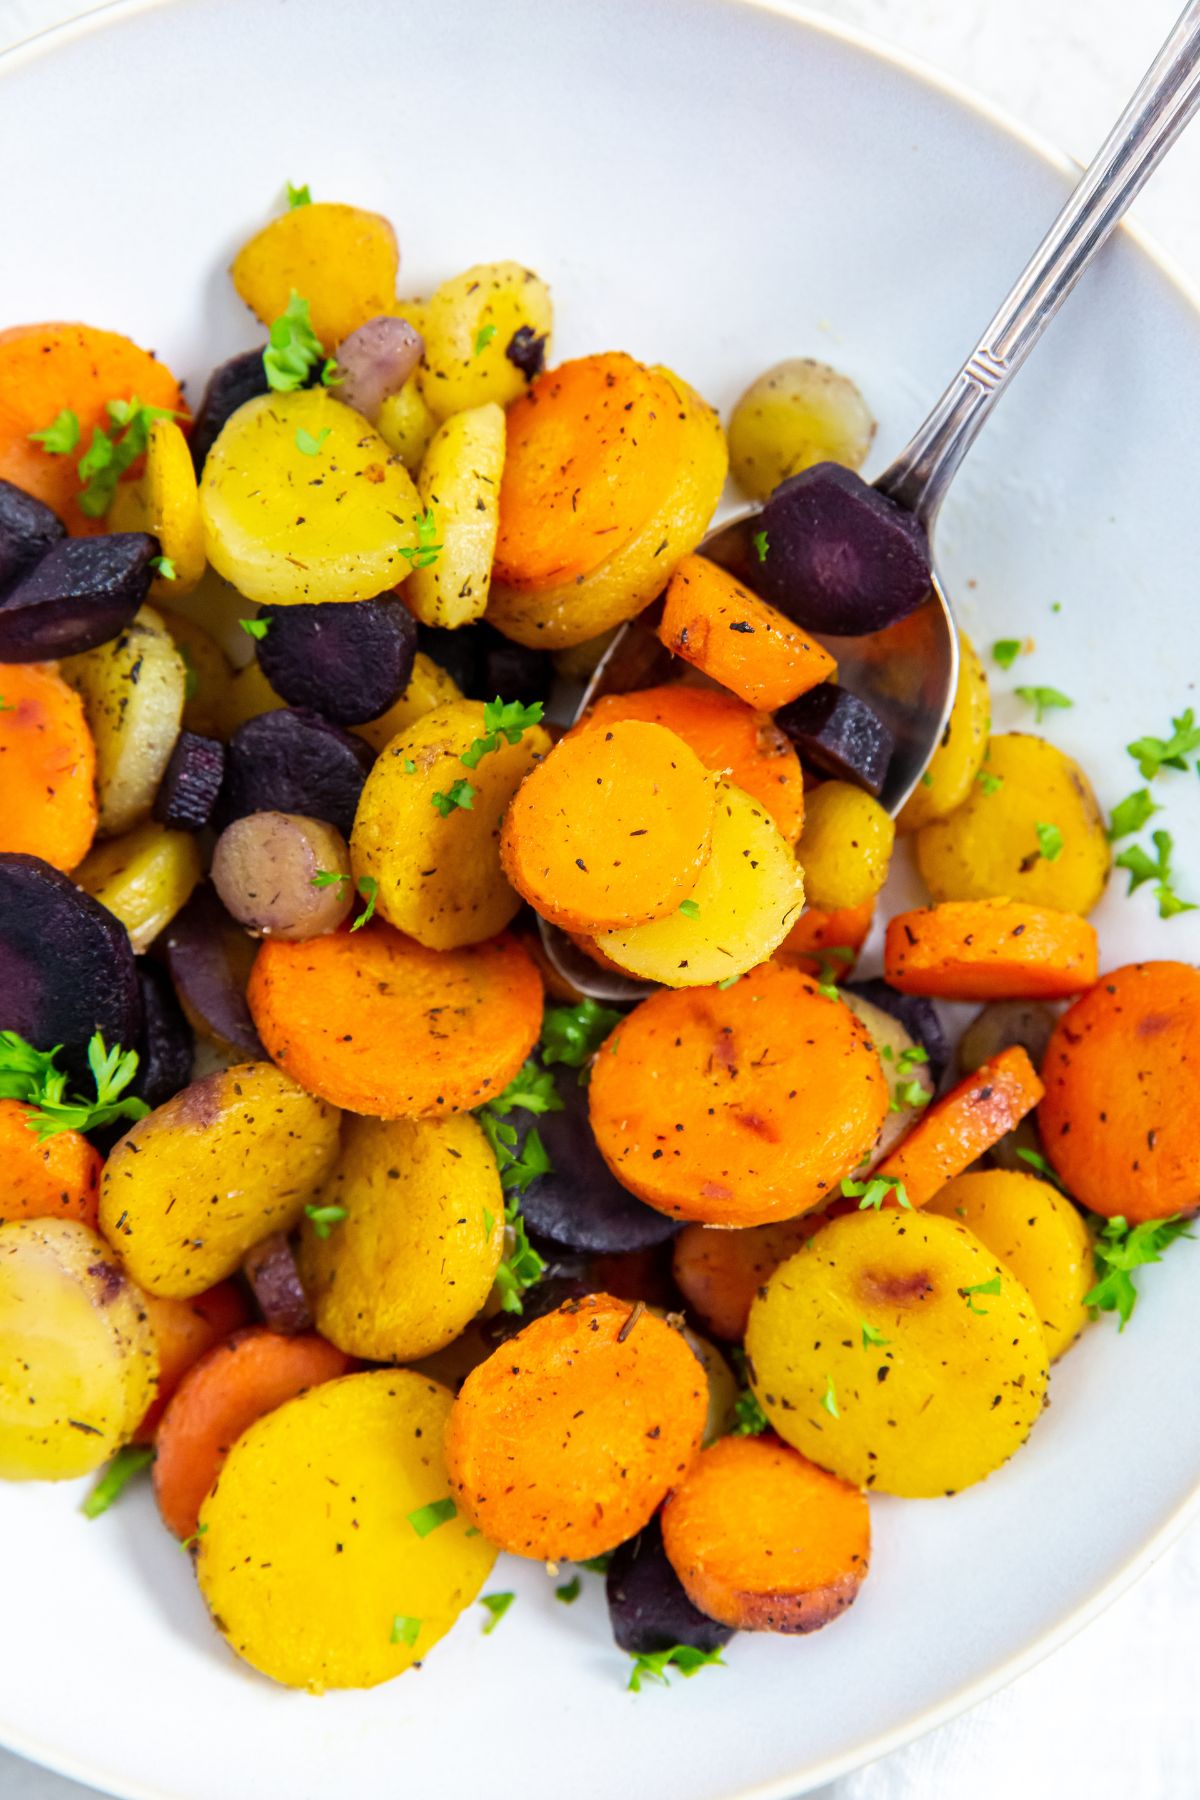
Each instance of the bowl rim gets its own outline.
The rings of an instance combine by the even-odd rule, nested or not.
[[[887,1756],[935,1730],[1019,1679],[1073,1638],[1135,1584],[1200,1515],[1200,1473],[1192,1489],[1126,1561],[1054,1625],[982,1675],[901,1723],[794,1775],[742,1787],[727,1800],[791,1800]],[[1039,130],[926,59],[867,30],[817,11],[802,0],[690,0],[692,6],[767,13],[840,43],[874,61],[889,66],[1018,142],[1055,172],[1074,181],[1085,166]],[[128,16],[186,6],[190,0],[105,0],[38,30],[0,50],[0,84],[10,72]],[[0,1747],[67,1778],[113,1794],[107,1772],[25,1735],[0,1717]],[[1118,228],[1200,319],[1200,286],[1149,230],[1127,217]],[[120,1800],[180,1800],[176,1791],[122,1779]]]

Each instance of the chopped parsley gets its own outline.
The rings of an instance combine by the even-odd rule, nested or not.
[[[7,703],[0,694],[0,713],[8,711],[17,711],[16,705],[12,703]],[[187,660],[185,656],[184,660],[186,665]]]
[[[348,1215],[346,1207],[337,1204],[319,1205],[309,1203],[305,1208],[305,1215],[312,1225],[315,1235],[322,1240],[328,1239],[334,1227],[344,1221]]]
[[[889,1112],[898,1112],[906,1108],[920,1108],[929,1104],[932,1098],[932,1094],[926,1085],[917,1078],[896,1083],[889,1104]]]
[[[905,1075],[912,1067],[928,1065],[929,1060],[928,1051],[923,1045],[913,1044],[902,1050],[896,1062],[896,1067],[898,1075]]]
[[[446,819],[456,808],[473,811],[473,801],[476,790],[467,779],[459,779],[453,783],[447,791],[434,793],[431,797],[432,804],[442,817]]]
[[[1154,814],[1161,809],[1152,799],[1148,789],[1143,788],[1133,792],[1115,806],[1112,811],[1110,824],[1107,835],[1111,842],[1140,831]]]
[[[606,1038],[625,1016],[590,997],[573,1006],[560,1006],[547,1008],[544,1015],[541,1042],[541,1056],[544,1064],[564,1064],[582,1071]]]
[[[1168,739],[1151,736],[1142,737],[1126,746],[1129,755],[1134,758],[1144,779],[1153,779],[1165,768],[1187,770],[1186,756],[1200,748],[1200,727],[1196,722],[1194,710],[1189,708],[1179,716],[1171,718],[1172,734]]]
[[[759,564],[765,562],[769,548],[768,534],[764,529],[752,534],[751,541]]]
[[[726,991],[739,982],[743,977],[739,974],[734,974],[725,978],[716,984],[719,991]]]
[[[480,1604],[488,1610],[490,1616],[483,1626],[483,1634],[488,1635],[493,1631],[515,1601],[516,1596],[513,1591],[480,1596]]]
[[[1093,1250],[1098,1281],[1084,1297],[1084,1303],[1095,1312],[1117,1312],[1120,1321],[1119,1329],[1123,1330],[1133,1313],[1138,1295],[1131,1273],[1135,1269],[1161,1260],[1162,1252],[1179,1237],[1190,1237],[1186,1221],[1176,1215],[1160,1220],[1146,1221],[1131,1228],[1123,1217],[1119,1215],[1105,1221],[1093,1244]]]
[[[395,1615],[392,1622],[390,1641],[394,1645],[403,1643],[412,1649],[415,1645],[423,1623],[420,1619],[403,1615]]]
[[[700,918],[700,907],[693,899],[684,899],[679,906],[678,911],[688,918],[694,920]]]
[[[263,353],[263,365],[269,389],[279,392],[294,392],[306,384],[314,368],[324,360],[324,349],[311,324],[309,302],[292,288],[285,311],[270,325],[268,346]]]
[[[1153,882],[1159,917],[1164,920],[1197,909],[1196,904],[1179,897],[1173,890],[1171,860],[1174,846],[1171,834],[1164,830],[1157,830],[1151,836],[1158,855],[1153,859],[1141,845],[1133,845],[1114,859],[1115,866],[1129,872],[1130,882],[1127,892],[1132,895],[1145,882]]]
[[[609,1551],[589,1559],[583,1559],[579,1562],[579,1566],[592,1573],[605,1576],[612,1561],[613,1552]]]
[[[731,1428],[731,1435],[753,1436],[763,1434],[769,1427],[769,1420],[752,1388],[744,1386],[737,1396],[734,1407],[734,1423]]]
[[[562,1108],[551,1076],[530,1060],[503,1092],[480,1108],[476,1115],[494,1155],[506,1201],[504,1213],[507,1249],[495,1276],[502,1310],[516,1314],[523,1313],[523,1294],[542,1280],[547,1264],[530,1242],[520,1208],[520,1196],[534,1179],[551,1171],[551,1162],[536,1128],[530,1129],[520,1144],[517,1127],[502,1117],[518,1107],[538,1115]],[[490,1238],[492,1220],[485,1214],[485,1236]]]
[[[487,1102],[488,1111],[503,1117],[518,1107],[537,1115],[563,1110],[563,1102],[558,1094],[552,1071],[540,1068],[535,1059],[529,1058],[518,1073],[502,1092]]]
[[[992,657],[999,667],[1005,670],[1011,669],[1022,650],[1022,641],[1014,639],[995,640],[992,646]]]
[[[564,1604],[573,1604],[578,1598],[582,1590],[582,1586],[578,1575],[574,1575],[568,1582],[555,1588],[555,1598]]]
[[[1064,840],[1061,830],[1054,824],[1040,821],[1035,824],[1039,857],[1049,862],[1057,861],[1064,849]]]
[[[113,429],[94,427],[91,444],[78,461],[78,475],[84,485],[78,501],[81,510],[90,518],[102,518],[111,507],[120,478],[147,449],[151,425],[157,420],[170,419],[175,416],[171,410],[145,405],[135,396],[126,401],[109,401],[106,408]]]
[[[981,769],[976,776],[976,781],[983,793],[989,796],[998,791],[1003,785],[1003,778],[989,771]]]
[[[357,887],[358,894],[367,902],[365,908],[351,926],[351,932],[361,929],[374,915],[378,891],[378,881],[367,874],[358,878]]]
[[[200,1523],[194,1533],[178,1542],[181,1551],[188,1553],[198,1546],[200,1538],[208,1532],[208,1523]]]
[[[547,1266],[546,1261],[529,1242],[524,1219],[520,1212],[518,1198],[511,1201],[505,1208],[506,1227],[512,1238],[512,1249],[502,1260],[496,1272],[495,1284],[503,1311],[519,1315],[523,1313],[523,1295],[543,1278]]]
[[[665,1650],[638,1654],[634,1659],[626,1691],[641,1692],[643,1680],[650,1680],[669,1686],[668,1671],[672,1669],[689,1679],[703,1668],[715,1666],[726,1667],[720,1651],[705,1652],[692,1646],[676,1645]]]
[[[412,568],[423,569],[432,567],[445,545],[436,541],[437,525],[432,509],[427,508],[415,520],[417,539],[416,546],[402,547],[398,553],[408,561]]]
[[[911,1210],[911,1204],[904,1185],[898,1177],[875,1175],[862,1181],[846,1178],[841,1182],[841,1192],[846,1197],[859,1199],[859,1210],[881,1210],[885,1200],[889,1197],[894,1197],[901,1208]]]
[[[107,1051],[102,1034],[97,1031],[88,1044],[87,1060],[96,1090],[95,1099],[67,1093],[68,1075],[55,1066],[62,1045],[45,1052],[36,1050],[15,1032],[0,1030],[0,1098],[28,1101],[33,1109],[27,1116],[27,1123],[41,1141],[65,1130],[88,1131],[122,1120],[137,1121],[150,1111],[145,1102],[125,1092],[136,1074],[139,1059],[136,1050],[122,1051],[118,1045]]]
[[[457,1515],[457,1507],[453,1498],[448,1496],[442,1499],[426,1504],[407,1514],[408,1522],[419,1537],[423,1539],[444,1524],[454,1519]]]
[[[173,582],[178,578],[176,565],[172,558],[165,555],[161,555],[151,558],[149,566],[161,579]]]
[[[498,751],[502,737],[511,747],[519,743],[525,730],[540,723],[543,717],[543,704],[540,700],[524,706],[520,701],[505,702],[498,695],[495,700],[484,705],[484,736],[475,739],[467,751],[462,754],[461,761],[473,771],[483,756]]]
[[[331,427],[325,427],[315,436],[302,427],[295,431],[295,443],[298,450],[303,454],[310,457],[314,457],[318,455],[325,441],[330,434]]]
[[[986,1316],[990,1309],[976,1304],[975,1295],[999,1295],[1001,1291],[1001,1276],[998,1271],[995,1276],[985,1282],[960,1287],[957,1291],[966,1300],[968,1310],[975,1315]]]
[[[271,620],[269,616],[265,618],[244,618],[238,620],[239,627],[249,636],[258,642],[265,638],[270,628]]]
[[[862,1348],[887,1346],[891,1341],[883,1333],[864,1319],[861,1322]]]
[[[828,1414],[835,1419],[840,1419],[840,1414],[837,1403],[832,1377],[827,1375],[826,1387],[819,1403]]]
[[[474,338],[474,356],[478,357],[488,346],[495,336],[497,327],[494,323],[486,323],[479,328]]]
[[[850,946],[830,946],[819,951],[819,967],[816,979],[819,991],[825,998],[837,1001],[842,999],[837,986],[839,965],[844,976],[856,959],[856,951]]]
[[[1035,1170],[1037,1174],[1063,1192],[1067,1191],[1046,1157],[1038,1151],[1021,1147],[1017,1151],[1017,1156]]]
[[[286,184],[287,203],[289,211],[312,204],[312,198],[309,185],[294,186],[289,180]]]
[[[65,455],[76,449],[80,441],[81,429],[77,414],[72,409],[63,408],[48,427],[28,434],[30,441],[37,443],[50,455]]]
[[[1040,723],[1048,710],[1073,708],[1074,701],[1057,689],[1049,686],[1019,686],[1014,690],[1017,697],[1027,704],[1035,708],[1035,722]]]
[[[310,880],[310,884],[321,890],[332,886],[348,884],[352,877],[347,873],[321,869]]]
[[[154,1460],[155,1451],[152,1445],[127,1444],[118,1450],[82,1504],[81,1510],[87,1518],[94,1519],[107,1511],[135,1475]]]

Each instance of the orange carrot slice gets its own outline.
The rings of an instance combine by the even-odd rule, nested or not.
[[[1012,1046],[988,1061],[929,1108],[892,1153],[874,1170],[874,1175],[901,1183],[911,1206],[920,1207],[1014,1127],[1039,1102],[1045,1090],[1023,1046]]]
[[[1077,915],[1003,899],[946,903],[899,914],[888,923],[885,950],[885,977],[903,992],[959,1000],[987,1000],[1003,998],[1065,998],[1092,986],[1098,974],[1098,941],[1094,927]]]
[[[675,1239],[672,1268],[675,1282],[702,1325],[724,1339],[740,1341],[744,1336],[753,1300],[775,1269],[809,1240],[815,1228],[814,1215],[735,1231],[694,1224],[687,1225]]]
[[[698,554],[684,558],[670,579],[657,636],[670,650],[749,705],[772,711],[836,675],[836,660],[775,608],[752,594],[724,570]]]
[[[53,1217],[75,1219],[98,1230],[98,1188],[103,1159],[83,1135],[70,1129],[41,1141],[28,1123],[31,1107],[24,1101],[0,1098],[0,1165],[4,1169],[0,1187],[0,1221]]]
[[[5,798],[0,809],[0,851],[33,854],[66,873],[74,869],[89,851],[96,830],[95,749],[80,697],[46,664],[0,664],[0,790]]]
[[[250,1310],[244,1291],[232,1281],[225,1281],[185,1301],[146,1294],[142,1298],[154,1332],[159,1361],[157,1394],[134,1435],[136,1442],[151,1442],[165,1408],[186,1372],[215,1344],[249,1322]]]
[[[775,953],[777,959],[797,968],[817,980],[843,981],[852,973],[859,953],[870,931],[876,903],[873,899],[855,906],[830,910],[808,907]]]

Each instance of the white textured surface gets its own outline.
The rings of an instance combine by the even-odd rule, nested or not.
[[[821,1800],[938,1800],[958,1792],[977,1800],[1034,1800],[1086,1792],[1092,1800],[1193,1800],[1200,1792],[1200,1684],[1196,1675],[1200,1636],[1200,1530],[1194,1529],[1131,1593],[1047,1663],[963,1718],[887,1759],[822,1790]],[[816,0],[815,10],[870,30],[956,76],[1006,107],[1083,160],[1089,155],[1178,10],[1175,1],[1077,0]],[[1200,125],[1142,197],[1137,214],[1200,283]],[[4,1800],[67,1800],[86,1791],[0,1753],[0,1793]],[[0,0],[0,44],[23,37],[71,11],[61,0]],[[896,1638],[896,1658],[906,1656],[902,1627]]]

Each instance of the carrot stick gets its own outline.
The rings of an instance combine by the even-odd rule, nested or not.
[[[1003,899],[945,903],[896,915],[888,924],[885,948],[885,979],[903,992],[959,1000],[987,1000],[1003,998],[1066,998],[1091,986],[1098,977],[1098,948],[1095,928],[1077,915]]]
[[[673,1276],[689,1307],[705,1327],[721,1338],[738,1342],[744,1336],[753,1299],[777,1267],[806,1243],[816,1227],[812,1214],[802,1218],[734,1231],[693,1224],[686,1226],[674,1241]]]
[[[183,410],[182,391],[166,366],[123,336],[77,323],[49,323],[11,328],[0,333],[0,475],[52,507],[73,535],[91,535],[105,529],[105,520],[89,518],[77,505],[82,486],[77,470],[78,459],[90,445],[95,427],[110,428],[107,402],[135,397],[147,404],[177,411]],[[68,454],[51,454],[29,436],[50,426],[64,408],[73,411],[80,425],[78,447]]]
[[[708,770],[722,774],[765,807],[785,839],[794,844],[802,828],[804,812],[803,776],[797,754],[787,738],[766,713],[754,710],[728,693],[678,683],[600,697],[574,731],[611,727],[615,722],[636,719],[665,726],[685,741]]]
[[[922,1206],[1008,1132],[1038,1103],[1045,1090],[1023,1046],[1012,1046],[991,1059],[928,1108],[894,1151],[874,1171],[874,1176],[900,1183],[911,1206]]]
[[[665,647],[751,706],[773,711],[837,674],[835,660],[777,609],[753,595],[724,570],[698,554],[684,558],[670,578],[658,635]]]
[[[681,1334],[642,1306],[601,1293],[569,1301],[560,1310],[533,1321],[468,1375],[452,1410],[444,1444],[451,1485],[460,1507],[493,1545],[533,1559],[586,1559],[610,1550],[642,1529],[699,1450],[707,1409],[707,1382],[703,1369]]]
[[[250,1327],[212,1348],[183,1376],[158,1425],[153,1475],[156,1499],[165,1525],[176,1537],[185,1541],[195,1533],[201,1504],[216,1483],[224,1460],[237,1438],[258,1419],[317,1384],[348,1373],[353,1360],[317,1335],[282,1337],[262,1327]]]
[[[829,910],[808,906],[775,954],[777,959],[797,968],[817,980],[840,982],[850,976],[872,924],[876,904],[873,899],[855,906]]]
[[[347,1110],[384,1117],[437,1116],[478,1106],[508,1085],[535,1043],[541,1026],[542,986],[534,963],[516,941],[506,936],[443,953],[427,949],[376,919],[364,928],[298,942],[267,939],[258,950],[247,996],[254,1023],[271,1057],[311,1093]]]
[[[501,836],[501,859],[509,882],[545,917],[564,928],[588,934],[665,917],[687,899],[709,855],[717,785],[696,755],[674,733],[658,725],[629,721],[564,738],[526,778],[507,809]]]
[[[250,1312],[243,1290],[233,1281],[225,1281],[186,1301],[147,1294],[142,1297],[153,1329],[159,1358],[159,1376],[156,1396],[134,1435],[135,1442],[152,1442],[162,1414],[186,1372],[215,1344],[249,1322]]]
[[[0,1099],[0,1166],[4,1169],[0,1186],[0,1221],[53,1217],[76,1220],[98,1230],[98,1188],[103,1159],[83,1135],[73,1130],[61,1131],[41,1142],[29,1125],[30,1105],[15,1099]]]
[[[869,1568],[870,1520],[867,1502],[856,1487],[815,1465],[770,1434],[760,1437],[724,1437],[705,1450],[669,1498],[662,1513],[663,1548],[693,1604],[709,1616],[740,1630],[806,1633],[824,1626],[851,1605]]]
[[[5,799],[0,811],[0,851],[33,854],[66,873],[74,869],[87,854],[96,830],[95,749],[80,697],[47,664],[0,665],[0,787]]]

